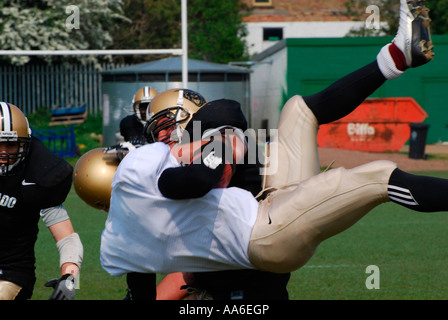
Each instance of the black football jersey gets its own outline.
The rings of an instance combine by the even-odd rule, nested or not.
[[[35,279],[34,273],[35,263],[34,245],[37,239],[40,210],[59,205],[63,203],[71,187],[73,168],[64,160],[58,157],[49,150],[37,139],[33,137],[30,146],[30,151],[24,161],[11,171],[10,175],[0,176],[0,279],[11,281],[32,291]]]
[[[143,134],[144,125],[142,124],[135,114],[134,114],[132,115],[127,116],[120,121],[120,133],[123,137],[125,141],[142,143],[146,140]]]

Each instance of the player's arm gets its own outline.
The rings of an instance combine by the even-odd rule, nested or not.
[[[82,264],[83,256],[83,246],[78,234],[74,232],[74,229],[64,206],[60,205],[55,207],[45,209],[40,212],[44,223],[48,228],[54,239],[60,256],[60,268],[61,278],[57,279],[53,279],[47,282],[46,286],[51,287],[55,289],[50,299],[73,299],[75,294],[75,280],[79,280],[79,272]]]
[[[158,181],[158,186],[161,192],[165,197],[173,199],[185,199],[202,197],[217,185],[224,172],[225,163],[216,148],[206,148],[207,145],[202,145],[197,153],[200,158],[180,167],[170,168],[166,169],[161,175]],[[185,147],[182,153],[185,155]]]
[[[49,227],[50,232],[53,236],[60,254],[60,266],[61,276],[67,274],[71,274],[75,277],[77,277],[82,263],[83,253],[83,247],[78,234],[74,232],[72,224],[70,220],[65,220]]]
[[[161,280],[157,286],[157,295],[156,300],[181,300],[185,298],[188,294],[186,289],[182,289],[181,287],[187,284],[186,277],[185,279],[185,274],[181,272],[174,273],[168,274]]]
[[[201,197],[214,188],[223,188],[227,187],[234,172],[235,166],[244,156],[245,149],[244,144],[239,138],[231,134],[224,134],[207,142],[201,141],[178,147],[172,149],[172,154],[183,164],[188,163],[180,167],[166,169],[161,175],[158,181],[158,185],[161,192],[165,197],[176,199],[185,199]]]

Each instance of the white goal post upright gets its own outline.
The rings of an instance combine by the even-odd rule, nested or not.
[[[182,76],[183,88],[187,89],[188,87],[188,33],[187,10],[187,0],[181,0],[181,16],[182,50]]]
[[[182,82],[183,88],[188,88],[188,45],[187,0],[181,0],[181,22],[182,44],[182,49],[135,49],[113,50],[0,50],[0,55],[21,56],[30,56],[53,55],[63,55],[61,56],[70,55],[139,55],[162,54],[182,55]]]

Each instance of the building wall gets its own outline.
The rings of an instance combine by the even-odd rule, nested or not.
[[[248,44],[249,54],[252,55],[259,53],[277,43],[279,39],[273,39],[269,40],[263,39],[264,28],[282,28],[282,39],[291,38],[335,37],[343,37],[354,27],[358,28],[364,22],[351,21],[345,15],[346,10],[344,4],[346,0],[271,0],[272,5],[262,6],[253,6],[254,0],[242,0],[251,9],[250,14],[243,19],[247,25],[248,33],[246,40]]]
[[[269,48],[279,42],[276,40],[263,40],[263,34],[264,28],[282,28],[283,32],[283,39],[292,38],[317,38],[340,37],[345,37],[352,28],[360,28],[365,22],[341,21],[317,21],[303,22],[299,21],[293,22],[283,21],[285,22],[250,22],[246,23],[248,31],[248,36],[245,38],[248,44],[249,54],[252,56],[259,53]]]
[[[287,91],[287,81],[286,77],[287,71],[287,51],[285,46],[280,46],[279,50],[275,50],[272,54],[267,56],[265,59],[261,59],[255,63],[251,68],[252,71],[250,84],[251,86],[251,107],[250,127],[256,130],[262,129],[264,124],[271,129],[275,129],[280,116],[280,109],[284,102]]]
[[[274,129],[277,125],[282,106],[292,95],[310,95],[322,90],[347,74],[376,60],[377,55],[382,46],[391,41],[393,37],[376,37],[372,38],[340,38],[306,39],[287,39],[254,58],[251,77],[251,126],[256,129],[260,128],[263,120],[268,120],[268,129]],[[438,143],[448,141],[448,118],[447,114],[448,88],[448,59],[444,59],[448,54],[448,36],[433,35],[432,39],[435,46],[435,59],[424,66],[406,71],[400,78],[388,81],[370,96],[379,98],[412,97],[427,112],[428,118],[423,122],[430,125],[427,139],[427,143]]]
[[[104,145],[114,145],[122,141],[119,128],[120,123],[123,118],[133,113],[132,103],[132,99],[135,93],[141,88],[145,86],[150,85],[159,92],[162,92],[170,89],[182,87],[182,82],[171,81],[169,82],[146,82],[102,81],[102,90],[103,94],[102,98],[103,120],[103,141]],[[210,82],[200,81],[189,81],[189,89],[199,92],[209,101],[230,97],[240,103],[243,113],[248,119],[250,118],[249,101],[249,85],[248,76],[244,74],[243,80],[239,81]]]
[[[347,0],[272,0],[270,5],[260,6],[254,6],[254,0],[243,0],[243,3],[247,5],[251,10],[251,15],[244,19],[248,22],[275,21],[344,21],[348,20],[344,14],[346,11],[344,4]]]

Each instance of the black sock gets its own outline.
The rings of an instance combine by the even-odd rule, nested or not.
[[[350,113],[383,84],[386,80],[380,70],[376,61],[375,61],[355,71],[337,81],[322,91],[313,95],[303,97],[305,101],[316,117],[319,124],[329,123],[342,118]]]
[[[425,176],[415,175],[402,171],[399,169],[395,169],[392,174],[389,181],[388,190],[389,200],[416,211],[425,212],[431,212],[448,211],[448,199],[447,195],[448,189],[448,180],[439,178]]]

